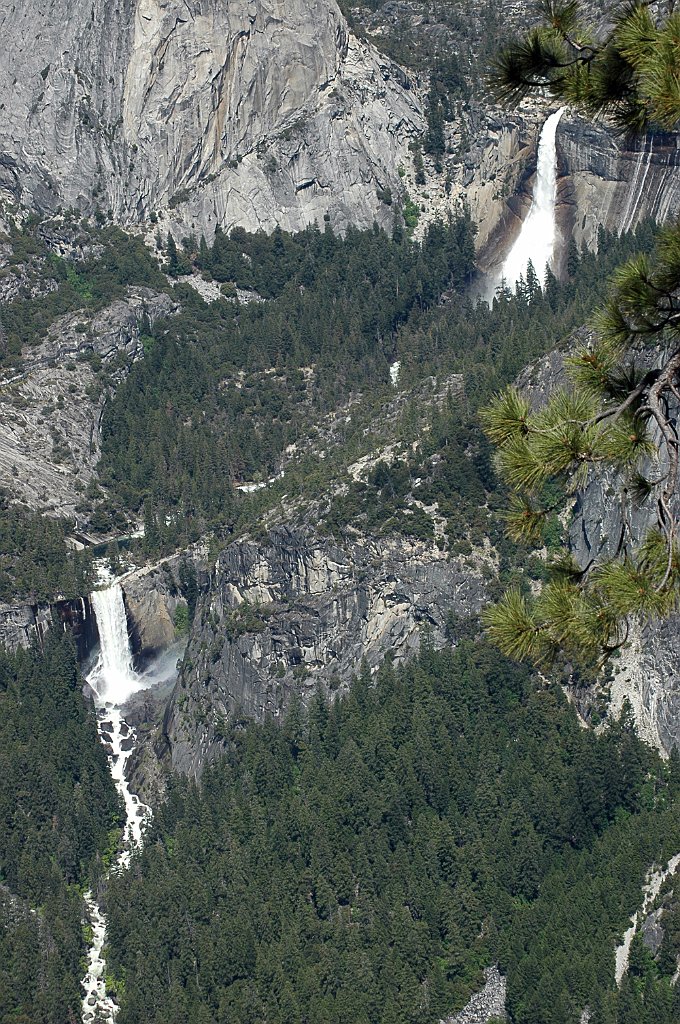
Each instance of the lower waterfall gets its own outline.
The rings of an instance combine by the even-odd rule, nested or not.
[[[142,842],[143,825],[150,815],[150,809],[131,792],[125,776],[126,765],[135,745],[135,732],[124,719],[122,707],[133,694],[152,685],[152,680],[135,673],[127,628],[127,620],[122,591],[117,583],[107,589],[96,591],[91,595],[91,602],[97,622],[100,642],[100,653],[94,666],[86,678],[94,693],[99,737],[107,750],[112,777],[125,805],[126,820],[122,840],[122,848],[112,870],[128,866],[134,848]],[[92,940],[88,955],[88,969],[82,983],[85,993],[82,1006],[84,1024],[114,1024],[118,1010],[116,1003],[106,992],[104,948],[106,937],[106,918],[93,893],[89,890],[84,896],[92,930]]]

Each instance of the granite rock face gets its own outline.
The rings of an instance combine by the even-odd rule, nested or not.
[[[34,637],[40,637],[52,624],[52,615],[49,605],[35,605],[28,603],[19,604],[0,604],[0,646],[11,652],[22,647],[27,648]]]
[[[222,553],[213,572],[211,586],[199,603],[178,686],[166,716],[165,728],[175,768],[195,777],[220,749],[220,724],[238,713],[257,720],[281,714],[296,693],[305,701],[319,685],[330,694],[344,691],[364,660],[373,671],[389,652],[398,664],[419,648],[422,626],[431,627],[433,643],[442,643],[447,613],[475,614],[484,602],[486,586],[482,572],[452,559],[437,547],[395,538],[375,539],[363,537],[340,544],[305,531],[281,527],[272,530],[261,545],[249,540],[236,541]]]
[[[0,486],[30,508],[52,515],[73,517],[87,486],[94,478],[100,450],[100,424],[107,393],[97,386],[95,367],[99,362],[111,372],[114,383],[120,383],[132,362],[141,355],[140,325],[145,317],[151,320],[171,314],[176,306],[169,296],[144,288],[129,289],[128,296],[93,314],[82,312],[61,316],[52,326],[40,344],[24,349],[22,371],[0,387]]]
[[[569,238],[573,238],[578,246],[596,249],[599,226],[618,234],[635,228],[642,221],[649,218],[664,223],[680,215],[680,141],[675,135],[656,133],[631,143],[618,138],[602,124],[596,125],[567,111],[560,120],[556,140],[558,164],[557,216],[559,237],[557,270],[561,271]],[[540,130],[551,109],[533,104],[519,112],[505,113],[502,117],[488,115],[480,122],[477,137],[455,180],[480,227],[477,239],[482,270],[497,267],[507,252],[529,210],[534,186]]]
[[[175,623],[177,610],[188,603],[182,593],[180,564],[192,562],[198,586],[205,588],[208,582],[204,559],[196,549],[190,549],[181,556],[175,555],[165,559],[159,564],[132,571],[120,578],[126,610],[132,650],[137,668],[142,669],[150,662],[186,638],[179,636]]]
[[[580,117],[566,116],[561,122],[558,138],[559,171],[568,178],[561,191],[563,222],[579,246],[584,242],[591,248],[596,248],[598,224],[617,233],[633,229],[642,219],[651,218],[662,223],[676,217],[680,211],[680,140],[676,134],[652,133],[630,144]]]
[[[52,603],[43,602],[34,604],[28,602],[13,604],[0,603],[0,647],[10,651],[28,647],[36,640],[40,643],[49,629],[59,627],[70,632],[77,647],[79,659],[84,662],[99,641],[95,618],[90,605],[89,599],[85,597],[71,600],[59,600]]]
[[[73,205],[90,212],[98,206],[124,225],[159,213],[163,229],[212,233],[216,224],[270,230],[277,224],[292,231],[329,214],[333,227],[392,220],[375,190],[399,186],[398,165],[406,157],[408,142],[424,127],[422,107],[404,71],[352,36],[334,0],[120,0],[84,4],[71,0],[59,0],[47,6],[35,0],[18,5],[0,0],[3,61],[0,70],[0,190],[29,208],[48,211]]]

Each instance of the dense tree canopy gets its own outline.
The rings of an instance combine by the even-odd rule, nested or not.
[[[0,489],[0,601],[12,602],[21,599],[37,602],[61,596],[67,598],[76,597],[88,592],[92,579],[92,563],[88,553],[67,550],[66,540],[69,524],[60,520],[49,519],[29,510],[10,503],[8,495]]]
[[[397,672],[387,663],[375,679],[363,671],[348,697],[330,705],[319,692],[306,712],[295,704],[283,723],[235,724],[225,732],[225,757],[206,772],[201,789],[177,778],[156,817],[144,849],[128,871],[113,878],[108,895],[110,963],[121,998],[120,1023],[291,1024],[425,1024],[438,1021],[463,1004],[480,983],[482,967],[497,960],[509,981],[509,1006],[514,1024],[576,1024],[586,1003],[594,1009],[593,1024],[672,1024],[677,1007],[669,981],[675,965],[642,964],[639,979],[656,993],[656,1017],[619,1012],[613,985],[614,947],[637,903],[648,863],[666,861],[680,843],[677,760],[668,768],[637,739],[627,718],[599,736],[582,729],[559,689],[538,688],[525,669],[505,660],[477,638],[461,638],[456,651],[432,652],[426,641],[420,659]]]
[[[98,741],[93,712],[84,704],[74,648],[67,637],[56,629],[48,634],[43,651],[34,649],[10,655],[0,651],[0,1019],[1,1023],[60,1024],[79,1019],[81,997],[80,982],[84,949],[82,892],[103,856],[115,842],[122,814],[103,748]]]

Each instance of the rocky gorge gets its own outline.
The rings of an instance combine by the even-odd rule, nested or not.
[[[312,395],[328,364],[298,365],[283,315],[273,365],[248,376],[228,364],[242,308],[274,302],[213,275],[194,258],[216,230],[295,231],[315,222],[343,234],[352,226],[406,230],[418,241],[437,220],[468,210],[476,226],[477,268],[492,274],[525,224],[537,190],[539,135],[551,110],[531,102],[513,115],[468,96],[445,124],[445,153],[438,158],[419,148],[428,128],[428,75],[379,52],[379,24],[368,36],[331,0],[249,0],[225,5],[214,0],[122,0],[88,7],[62,0],[45,10],[31,0],[18,12],[0,0],[0,25],[7,39],[8,62],[0,69],[0,222],[8,230],[0,244],[0,355],[6,352],[2,309],[50,296],[65,278],[90,304],[56,316],[4,367],[0,386],[0,486],[14,506],[67,522],[71,547],[115,540],[93,594],[39,601],[23,593],[0,607],[0,645],[8,650],[43,646],[48,631],[71,632],[91,683],[84,693],[97,705],[99,728],[127,814],[123,867],[142,838],[146,807],[161,804],[171,773],[201,791],[201,779],[248,722],[271,722],[322,694],[330,702],[347,695],[357,674],[376,679],[384,661],[405,669],[418,653],[481,642],[476,617],[509,576],[524,574],[487,525],[500,510],[481,487],[476,518],[454,487],[447,512],[420,497],[456,444],[447,435],[440,450],[417,461],[438,418],[465,419],[481,375],[452,372],[452,364],[413,385],[400,320],[393,347],[374,330],[389,399],[381,405],[356,387],[313,406]],[[301,378],[300,401],[320,411],[314,425],[304,420],[276,460],[243,474],[248,457],[238,453],[233,502],[181,548],[166,539],[201,490],[185,485],[173,515],[163,503],[162,485],[130,507],[124,529],[90,530],[90,512],[107,498],[101,467],[102,419],[116,392],[139,365],[179,316],[187,326],[180,345],[202,347],[202,328],[218,337],[210,363],[222,389],[242,393],[259,438],[289,413],[273,387]],[[649,218],[665,223],[680,212],[679,153],[676,136],[655,133],[629,145],[565,109],[557,132],[554,270],[564,278],[568,242],[596,251],[601,229],[623,234]],[[598,732],[630,702],[639,736],[666,756],[680,744],[680,669],[677,615],[661,623],[633,624],[628,645],[599,680],[584,685],[567,664],[559,680],[582,720]],[[152,247],[157,287],[125,283],[116,299],[96,303],[77,269],[101,251],[73,226],[119,224]],[[576,497],[568,541],[581,566],[612,542],[618,481],[597,477]],[[86,904],[97,934],[91,948],[86,1017],[118,1012],[104,984],[106,911],[98,896]],[[497,967],[485,967],[482,990],[445,1024],[482,1024],[505,1015],[506,979]],[[561,349],[525,370],[518,383],[538,406],[564,378]],[[15,257],[12,239],[32,215],[53,217],[39,229],[49,253],[42,262]],[[204,414],[162,391],[156,414],[180,424],[183,446]],[[440,344],[434,311],[459,301],[475,317],[469,295],[438,292],[430,310],[419,292],[422,333]],[[116,638],[123,666],[102,664],[104,607],[116,592]],[[196,292],[215,304],[233,302],[234,322],[208,323]],[[335,500],[360,495],[363,518],[329,521]],[[192,272],[175,274],[168,255],[175,239]],[[384,499],[376,478],[386,478],[383,524],[370,519],[370,502]],[[461,441],[460,477],[480,453]],[[104,688],[122,680],[132,685],[114,698]],[[132,556],[117,550],[134,529]],[[288,291],[303,297],[310,284],[295,281]],[[409,479],[402,492],[393,487],[399,471]],[[399,17],[422,5],[394,4]],[[534,565],[528,586],[542,586]],[[499,343],[486,356],[501,360]],[[340,380],[347,366],[331,365]]]

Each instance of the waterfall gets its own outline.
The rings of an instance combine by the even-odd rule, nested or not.
[[[562,108],[548,117],[541,132],[538,149],[537,168],[533,198],[529,213],[522,225],[520,233],[502,265],[501,278],[513,290],[521,275],[526,277],[527,266],[530,260],[542,285],[545,281],[546,266],[552,266],[556,237],[556,220],[555,211],[557,191],[557,170],[556,137],[557,126],[565,108]]]
[[[95,694],[98,734],[108,753],[111,773],[117,789],[124,802],[126,819],[122,839],[122,848],[113,870],[128,867],[133,849],[141,844],[143,826],[151,812],[130,789],[126,777],[126,766],[135,745],[135,733],[123,717],[122,705],[135,693],[152,685],[153,679],[145,678],[135,673],[127,627],[127,619],[122,591],[117,583],[104,590],[95,591],[90,598],[99,631],[100,654],[87,680]],[[115,1024],[118,1008],[114,1000],[106,993],[105,964],[106,918],[92,892],[88,891],[84,897],[92,930],[92,940],[88,954],[88,969],[82,983],[85,993],[82,1006],[84,1024]]]
[[[102,702],[120,706],[139,686],[139,680],[134,672],[128,632],[127,620],[122,590],[117,583],[107,589],[95,591],[90,596],[97,623],[100,642],[100,656],[89,681]]]

